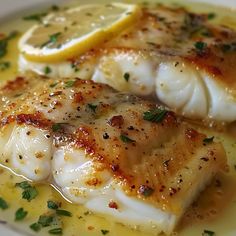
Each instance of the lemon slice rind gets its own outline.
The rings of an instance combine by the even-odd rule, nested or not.
[[[38,29],[39,25],[34,26],[25,33],[22,37],[19,42],[19,47],[20,51],[27,60],[38,62],[50,62],[63,61],[63,60],[75,57],[84,53],[95,46],[116,35],[126,28],[130,26],[140,15],[140,10],[138,5],[118,3],[111,3],[112,6],[119,8],[124,9],[124,11],[117,20],[108,25],[108,27],[98,28],[88,33],[77,38],[71,40],[65,44],[61,45],[61,48],[36,47],[26,43],[33,34],[36,29]],[[90,5],[85,5],[72,9],[67,10],[67,13],[74,12],[78,11],[84,8],[88,8],[98,7],[102,5],[96,4],[92,4]],[[53,12],[44,19],[49,22],[55,15]]]

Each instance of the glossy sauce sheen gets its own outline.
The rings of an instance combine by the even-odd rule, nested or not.
[[[125,235],[129,236],[136,235],[145,235],[119,225],[105,220],[92,214],[88,214],[86,209],[82,207],[73,205],[64,200],[53,188],[45,185],[36,186],[39,191],[39,196],[30,203],[21,198],[21,191],[15,188],[14,183],[22,181],[21,177],[17,177],[7,170],[2,168],[0,182],[1,186],[0,191],[0,195],[9,202],[12,207],[1,214],[1,218],[13,223],[15,209],[19,207],[23,207],[30,212],[22,225],[22,223],[17,224],[17,227],[29,229],[28,225],[36,221],[40,215],[48,211],[46,203],[48,199],[62,202],[63,209],[67,209],[74,214],[72,218],[63,217],[64,235],[78,235],[78,231],[82,236],[91,235],[102,235],[101,229],[109,230],[109,235]],[[209,131],[209,136],[214,135],[216,139],[222,141],[226,149],[228,155],[230,167],[230,174],[226,177],[217,177],[209,189],[200,196],[200,200],[189,209],[185,216],[177,234],[181,236],[188,235],[201,235],[204,229],[215,231],[217,235],[232,235],[234,231],[235,225],[234,220],[236,216],[236,204],[235,206],[236,197],[233,189],[236,182],[236,178],[234,166],[236,162],[234,159],[234,154],[236,151],[236,145],[235,138],[226,132],[213,132]],[[9,58],[12,62],[12,68],[4,72],[0,72],[1,78],[6,79],[14,77],[16,73],[16,47],[17,39],[10,41]],[[21,21],[15,22],[14,21],[2,26],[0,31],[7,32],[5,29],[11,29],[13,30],[26,23]],[[229,21],[236,23],[228,16],[223,16],[222,20],[225,24],[227,17]],[[215,12],[219,14],[217,9],[208,8]]]

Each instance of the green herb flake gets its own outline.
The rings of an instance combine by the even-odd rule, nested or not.
[[[86,216],[91,214],[91,212],[89,211],[85,211],[87,212],[84,212],[85,217]]]
[[[58,235],[62,235],[63,231],[62,228],[55,228],[48,231],[49,234]]]
[[[34,199],[35,199],[38,194],[38,192],[35,187],[31,187],[26,189],[22,192],[22,198],[28,200],[26,201],[30,201]]]
[[[59,131],[61,128],[61,124],[60,123],[56,123],[52,125],[52,131],[55,132]]]
[[[28,212],[23,209],[25,208],[19,208],[15,213],[15,221],[19,221],[22,220],[27,216]]]
[[[167,110],[159,108],[154,108],[156,109],[152,109],[143,113],[143,119],[149,121],[157,123],[159,123],[163,121],[165,117],[168,112]]]
[[[43,17],[44,17],[48,14],[46,13],[37,13],[35,14],[34,14],[23,17],[23,20],[30,21],[36,21],[41,22]]]
[[[18,37],[19,32],[16,30],[12,31],[11,31],[7,37],[6,39],[9,40],[16,38],[17,35]]]
[[[78,67],[77,63],[71,63],[71,68],[74,69],[74,72],[78,72],[79,71],[79,67]]]
[[[76,81],[74,80],[69,81],[65,82],[65,88],[68,88],[73,87]]]
[[[236,50],[236,42],[234,42],[230,44],[220,44],[219,46],[222,52],[224,53],[231,52],[235,52]]]
[[[126,72],[123,76],[126,81],[127,82],[128,82],[130,78],[130,74]]]
[[[0,209],[4,210],[8,208],[9,206],[5,200],[4,199],[0,197]]]
[[[45,76],[46,75],[47,75],[51,73],[52,71],[50,67],[48,66],[47,65],[44,69]]]
[[[0,61],[0,71],[4,71],[8,69],[9,67],[10,69],[10,64],[11,66],[10,62],[6,61],[2,61],[1,63]]]
[[[215,236],[216,235],[214,231],[207,230],[203,230],[205,231],[202,233],[202,236]]]
[[[41,45],[41,49],[42,48],[50,44],[55,44],[58,40],[58,39],[61,35],[62,33],[61,32],[57,32],[57,33],[50,35],[49,36],[49,40]]]
[[[13,98],[16,98],[22,96],[24,94],[17,94],[13,96],[15,97]]]
[[[50,43],[56,43],[58,39],[58,37],[63,33],[59,32],[54,34],[53,34],[49,36],[50,40]]]
[[[59,11],[60,10],[59,6],[55,5],[52,5],[51,8],[52,11]]]
[[[203,144],[208,144],[213,142],[214,138],[214,136],[211,137],[203,139]]]
[[[144,197],[148,197],[152,195],[154,193],[154,189],[146,185],[141,185],[139,189],[140,194],[144,196]]]
[[[28,181],[22,181],[24,182],[16,183],[15,186],[17,187],[21,187],[19,188],[26,189],[31,187],[31,186]]]
[[[0,42],[0,58],[5,56],[7,53],[7,49],[8,41],[5,39],[1,39]]]
[[[58,205],[56,202],[50,200],[48,201],[47,202],[47,206],[49,209],[53,209],[54,210],[58,209],[59,206]]]
[[[24,190],[22,193],[22,198],[27,200],[30,201],[34,199],[38,194],[38,192],[35,187],[32,187],[29,183],[28,181],[22,181],[24,182],[16,183],[16,185],[14,186],[19,187]]]
[[[105,235],[109,233],[109,230],[106,230],[102,229],[101,232],[104,236]]]
[[[62,127],[63,123],[56,123],[52,125],[52,131],[55,132],[56,132],[62,129]]]
[[[68,211],[61,209],[56,209],[56,214],[60,216],[64,216],[71,217],[72,215],[72,213]]]
[[[89,108],[90,109],[95,113],[97,108],[97,105],[91,104],[87,104],[87,105]]]
[[[203,51],[207,48],[207,44],[205,42],[199,41],[194,44],[194,45],[198,52],[202,52]]]
[[[29,226],[31,230],[36,231],[34,232],[39,232],[41,229],[41,225],[38,223],[34,223]]]
[[[147,44],[155,47],[157,46],[157,44],[153,42],[146,42]]]
[[[49,85],[50,88],[54,88],[58,83],[54,83],[52,84]]]
[[[127,136],[123,134],[122,135],[121,133],[120,138],[124,143],[133,143],[137,141],[133,140]]]
[[[9,33],[9,35],[1,39],[0,40],[0,58],[4,57],[7,53],[7,49],[9,40],[13,39],[14,38],[18,35],[18,31],[13,31]]]
[[[216,16],[216,14],[214,13],[208,13],[207,17],[209,21],[210,20],[211,20],[215,18]]]
[[[213,33],[208,29],[203,29],[201,33],[202,36],[208,37],[212,37],[213,35]]]
[[[50,226],[53,221],[54,217],[52,215],[46,216],[48,215],[41,215],[39,218],[37,223],[41,225],[43,227],[45,227]]]
[[[221,45],[221,49],[225,54],[225,52],[229,52],[231,49],[231,45],[229,44],[223,44]]]

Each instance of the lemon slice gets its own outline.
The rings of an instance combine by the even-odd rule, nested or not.
[[[52,13],[43,19],[42,23],[36,25],[31,28],[24,34],[19,42],[19,49],[26,59],[38,62],[52,62],[59,61],[74,57],[81,54],[117,34],[124,29],[132,24],[140,15],[140,9],[137,5],[118,3],[111,3],[106,5],[98,4],[84,5],[61,12]]]

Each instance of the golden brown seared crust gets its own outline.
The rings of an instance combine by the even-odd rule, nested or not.
[[[94,162],[101,163],[114,177],[127,194],[138,197],[151,202],[164,210],[181,213],[184,209],[181,203],[201,176],[208,174],[213,175],[222,167],[226,166],[225,154],[222,146],[211,141],[204,143],[206,136],[199,133],[177,118],[173,112],[168,111],[157,105],[128,94],[116,92],[108,86],[78,79],[72,80],[67,79],[59,80],[36,77],[30,77],[24,79],[26,85],[23,89],[19,86],[11,86],[11,93],[5,94],[5,87],[0,90],[3,97],[1,104],[0,124],[3,127],[14,121],[19,124],[32,125],[39,128],[50,130],[56,147],[67,146],[77,149],[82,149]],[[157,117],[149,118],[153,111],[159,112]],[[18,79],[10,84],[18,83]],[[21,94],[17,98],[14,94]],[[11,104],[15,104],[13,110]]]

